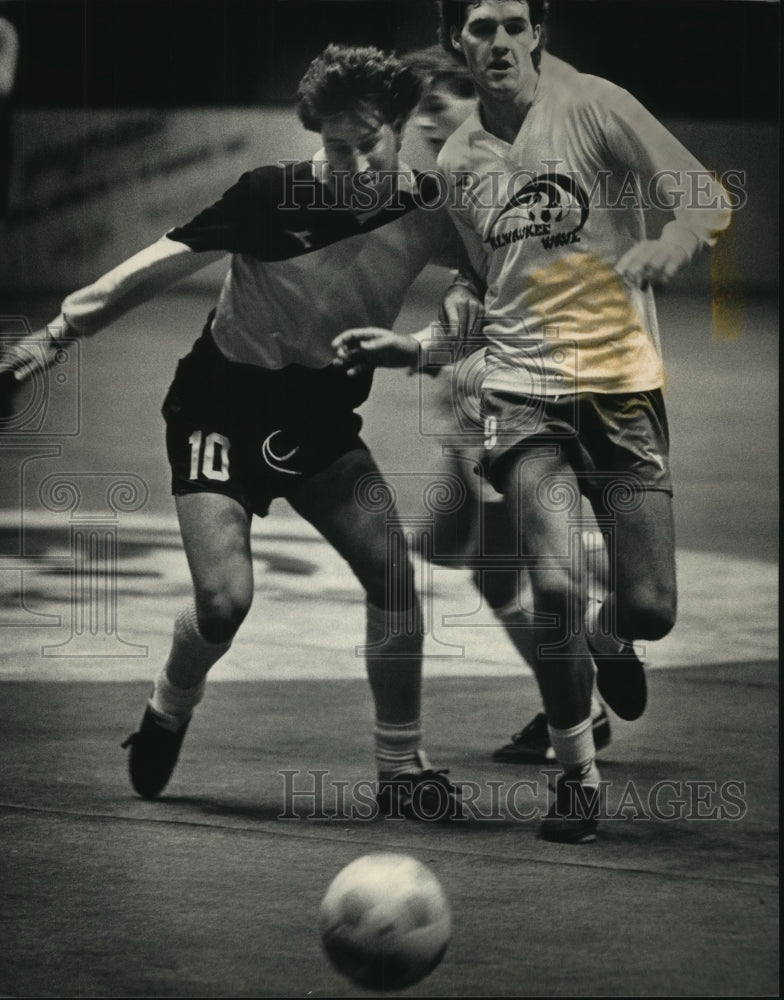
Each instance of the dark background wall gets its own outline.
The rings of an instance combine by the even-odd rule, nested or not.
[[[69,290],[87,282],[211,202],[245,170],[276,159],[307,157],[319,146],[318,137],[304,132],[294,116],[293,97],[297,82],[312,58],[330,41],[371,44],[404,52],[435,43],[438,18],[433,0],[0,0],[0,14],[14,21],[20,37],[20,62],[13,102],[13,170],[9,210],[1,230],[0,287],[13,292],[42,285]],[[742,171],[747,201],[735,217],[732,238],[721,241],[735,282],[747,293],[775,287],[778,280],[779,129],[779,4],[752,0],[552,0],[549,49],[582,70],[607,77],[632,91],[713,172]],[[430,166],[416,127],[408,127],[404,153],[414,166]],[[707,253],[678,281],[706,287],[714,278]],[[651,214],[649,230],[655,234],[663,221]]]
[[[21,107],[188,107],[288,103],[308,62],[328,41],[371,44],[403,51],[434,43],[438,18],[433,0],[13,0],[0,3],[0,14],[15,22],[22,42],[16,100]],[[662,115],[773,119],[778,113],[779,4],[752,0],[552,0],[550,20],[550,49],[582,70],[603,75],[633,91],[649,108]]]

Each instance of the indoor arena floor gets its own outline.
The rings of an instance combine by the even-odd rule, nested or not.
[[[0,995],[65,997],[367,996],[332,970],[320,948],[318,906],[332,876],[360,854],[391,850],[416,856],[437,874],[451,903],[454,933],[446,956],[431,976],[405,992],[413,996],[771,996],[778,995],[777,321],[774,301],[750,300],[738,340],[715,340],[704,298],[665,295],[660,301],[676,488],[680,619],[671,636],[647,646],[649,708],[636,724],[612,718],[613,740],[599,758],[612,809],[595,844],[575,847],[544,843],[535,836],[547,795],[547,769],[492,763],[490,754],[539,709],[533,678],[478,603],[465,570],[420,567],[430,624],[426,647],[424,725],[430,758],[475,793],[473,815],[465,822],[437,826],[367,817],[356,791],[374,775],[370,696],[355,647],[363,641],[362,594],[339,558],[280,503],[254,531],[257,599],[230,653],[214,670],[171,782],[159,801],[142,801],[130,789],[121,742],[135,727],[190,585],[173,518],[158,409],[174,363],[198,333],[210,299],[196,292],[174,293],[129,315],[80,350],[78,425],[69,437],[47,428],[31,441],[0,439],[11,474],[4,476],[0,525],[0,749],[1,901]],[[429,469],[435,447],[421,427],[418,379],[396,372],[379,374],[366,414],[366,439],[399,489],[405,514],[412,470]],[[95,594],[74,588],[73,536],[77,526],[98,525],[118,540],[117,559],[95,631],[87,627]],[[109,510],[43,497],[50,476],[68,477],[83,488],[125,480],[144,487]],[[400,320],[403,330],[427,323],[431,300],[422,287]],[[47,320],[53,302],[38,302],[31,322]]]

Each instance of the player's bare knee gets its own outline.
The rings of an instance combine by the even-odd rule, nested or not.
[[[674,627],[676,619],[676,601],[665,596],[635,601],[624,608],[622,627],[621,632],[630,638],[654,641],[664,638]]]
[[[242,592],[221,591],[197,595],[197,615],[199,630],[204,638],[210,642],[225,642],[232,639],[247,615],[253,595]]]
[[[654,609],[650,609],[643,623],[640,638],[653,641],[661,639],[671,632],[675,624],[676,618],[675,608],[671,606],[662,606]]]

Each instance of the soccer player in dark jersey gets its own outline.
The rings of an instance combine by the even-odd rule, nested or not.
[[[652,286],[666,283],[729,224],[729,202],[721,186],[630,94],[607,81],[562,67],[553,73],[541,60],[547,0],[442,0],[442,42],[467,65],[479,93],[479,106],[445,143],[438,162],[451,187],[455,220],[483,284],[484,335],[488,341],[482,387],[485,432],[483,465],[490,481],[504,496],[517,531],[514,547],[530,570],[534,604],[516,611],[521,630],[534,624],[537,652],[533,663],[546,711],[551,743],[563,771],[540,835],[551,840],[582,844],[594,841],[602,789],[591,730],[590,698],[595,663],[599,693],[619,716],[634,720],[646,709],[646,679],[632,640],[662,638],[673,627],[676,611],[675,552],[662,363]],[[610,587],[597,621],[587,623],[584,566],[574,555],[581,493],[589,498],[609,542]],[[335,342],[349,366],[374,354],[402,363],[419,349],[406,338],[356,330]],[[646,235],[645,198],[670,208],[674,216],[655,239]]]
[[[306,129],[320,133],[323,145],[311,161],[262,167],[244,174],[217,202],[96,281],[64,299],[61,316],[30,338],[51,353],[59,336],[90,335],[167,284],[229,253],[232,261],[218,301],[192,351],[180,363],[163,405],[167,446],[180,529],[194,585],[194,600],[177,616],[170,655],[156,680],[138,732],[128,738],[131,783],[141,796],[154,799],[168,783],[193,711],[203,696],[207,672],[229,648],[254,596],[249,530],[253,514],[264,516],[273,497],[283,497],[332,544],[352,569],[367,596],[366,662],[374,703],[379,805],[384,814],[444,819],[458,808],[455,790],[442,771],[433,771],[421,748],[420,698],[423,633],[412,568],[405,552],[387,551],[391,512],[358,495],[358,484],[380,482],[378,468],[359,435],[361,420],[355,409],[368,397],[372,376],[350,379],[332,365],[331,340],[346,327],[393,324],[408,288],[429,260],[459,260],[462,250],[446,208],[430,211],[427,180],[399,161],[402,129],[420,97],[420,77],[394,57],[373,48],[330,46],[312,62],[298,88],[298,114]],[[23,343],[11,349],[0,367],[17,380],[30,372],[30,352]]]

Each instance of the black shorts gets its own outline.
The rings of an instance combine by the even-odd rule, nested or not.
[[[511,466],[521,453],[540,447],[559,447],[576,473],[582,494],[597,501],[613,481],[622,483],[633,490],[673,492],[669,464],[669,430],[662,392],[658,390],[624,394],[581,393],[556,397],[529,397],[493,390],[483,392],[484,442],[483,468],[491,484],[501,492]]]
[[[303,481],[353,449],[367,449],[359,437],[361,417],[353,410],[368,397],[371,377],[348,378],[339,368],[311,369],[295,365],[274,371],[226,360],[211,339],[209,324],[189,355],[180,361],[162,408],[167,427],[166,438],[174,495],[205,492],[229,495],[250,512],[265,516],[274,497],[285,497],[302,485]]]

